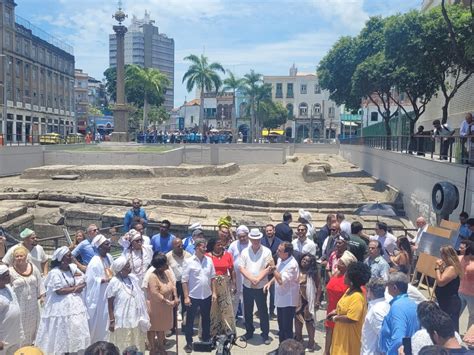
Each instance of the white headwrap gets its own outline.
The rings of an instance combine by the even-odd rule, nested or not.
[[[191,224],[189,228],[187,228],[191,231],[193,231],[197,229],[202,229],[202,226],[200,222],[196,222],[196,223]]]
[[[127,258],[122,255],[113,261],[111,268],[114,273],[114,274],[118,274],[126,265],[128,261]]]
[[[130,231],[126,233],[120,238],[118,242],[124,249],[128,249],[130,246],[131,242],[140,238],[141,238],[142,235],[137,231],[135,229],[131,229]]]
[[[310,221],[312,220],[312,216],[310,212],[303,209],[300,209],[299,212],[299,216],[309,222]]]
[[[346,267],[350,265],[351,263],[356,262],[357,262],[357,259],[350,251],[346,250],[339,259],[342,263],[343,262]]]
[[[248,234],[249,234],[250,231],[249,231],[248,227],[244,225],[240,225],[237,229],[236,231],[236,235],[238,236],[243,233]]]
[[[1,264],[0,267],[0,276],[4,274],[8,271],[9,271],[9,269],[7,265]]]
[[[92,240],[91,244],[95,247],[97,248],[106,241],[107,241],[107,239],[104,235],[100,234],[99,234]]]
[[[70,251],[68,247],[66,246],[62,246],[54,251],[54,252],[51,259],[54,260],[61,262],[64,256]]]

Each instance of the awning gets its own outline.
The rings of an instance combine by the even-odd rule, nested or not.
[[[343,122],[345,121],[341,122],[342,124],[342,125],[346,126],[357,127],[361,124],[353,122]]]

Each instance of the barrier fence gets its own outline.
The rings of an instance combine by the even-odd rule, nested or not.
[[[474,136],[462,137],[457,135],[453,135],[448,137],[419,135],[412,136],[375,136],[353,137],[339,140],[341,144],[358,145],[368,146],[368,147],[421,156],[428,157],[432,159],[446,160],[453,163],[474,165]]]

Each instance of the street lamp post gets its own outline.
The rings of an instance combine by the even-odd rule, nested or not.
[[[3,85],[2,83],[3,88],[2,92],[3,96],[2,117],[2,126],[3,144],[7,143],[6,142],[7,136],[7,99],[6,78],[6,65],[7,56],[4,54],[0,54],[0,57],[2,57],[2,63],[3,79],[2,77]]]

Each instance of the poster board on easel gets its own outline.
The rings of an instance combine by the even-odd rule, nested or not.
[[[461,225],[459,222],[455,222],[446,220],[442,219],[444,220],[441,220],[439,227],[446,229],[457,231],[460,229]]]
[[[436,288],[436,279],[430,282],[430,278],[435,279],[435,269],[437,257],[424,253],[420,253],[416,264],[412,279],[412,283],[414,282],[417,274],[421,274],[418,285],[418,289],[426,289],[428,292],[430,301],[434,298],[434,292]]]
[[[439,251],[441,246],[448,245],[453,245],[457,237],[458,233],[456,230],[452,230],[438,227],[428,226],[425,232],[422,233],[417,249],[419,253],[423,253],[437,257],[439,257]]]

